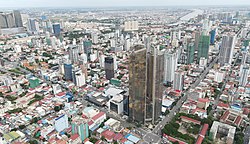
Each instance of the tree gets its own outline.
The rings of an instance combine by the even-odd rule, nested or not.
[[[209,107],[207,109],[207,114],[209,114],[212,109],[212,106],[210,104]]]
[[[105,141],[105,137],[103,135],[101,138],[102,141]]]
[[[213,117],[209,116],[208,117],[201,120],[201,123],[204,124],[209,124],[210,128],[212,125],[214,120]]]
[[[104,126],[104,122],[102,123],[101,123],[100,127],[103,127]]]
[[[164,114],[165,116],[169,114],[171,112],[168,110],[166,110]]]
[[[72,118],[68,117],[68,121],[71,122],[72,120]]]
[[[31,140],[30,139],[29,144],[38,144],[37,140]]]
[[[19,129],[23,129],[27,126],[24,125],[21,125],[20,124]]]
[[[17,131],[17,128],[13,128],[13,129],[10,130],[12,131]]]
[[[40,118],[34,117],[35,118],[31,119],[30,123],[33,124],[33,123],[37,123],[39,119]]]
[[[70,137],[70,133],[69,135],[66,131],[65,134],[69,139]]]
[[[89,140],[90,142],[95,143],[98,141],[96,138],[90,137]]]
[[[220,82],[218,86],[220,89],[221,89],[224,84],[223,82]]]
[[[54,108],[55,112],[59,112],[61,109],[61,107],[59,106],[55,106]]]
[[[131,127],[127,127],[127,129],[131,130],[133,128]]]
[[[243,144],[244,142],[244,135],[241,131],[240,133],[237,133],[235,137],[235,144]]]

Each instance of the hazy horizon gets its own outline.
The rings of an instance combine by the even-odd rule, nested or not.
[[[0,7],[2,8],[17,7],[23,8],[27,7],[131,7],[133,6],[138,7],[143,6],[141,7],[158,6],[163,6],[161,7],[168,6],[243,6],[250,5],[250,0],[236,0],[238,1],[232,0],[0,0]]]

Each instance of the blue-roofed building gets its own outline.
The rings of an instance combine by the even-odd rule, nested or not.
[[[134,144],[134,143],[128,140],[129,141],[124,142],[124,144]]]
[[[138,143],[140,140],[141,139],[131,134],[127,134],[125,137],[125,138],[134,143]]]
[[[231,108],[235,110],[240,111],[242,110],[241,106],[238,104],[235,104],[231,105]]]
[[[68,102],[72,102],[74,98],[74,96],[71,92],[67,92],[65,96],[66,97]]]

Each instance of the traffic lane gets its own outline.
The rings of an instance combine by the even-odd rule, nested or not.
[[[153,133],[147,133],[149,134],[145,135],[144,139],[143,137],[144,141],[151,143],[149,144],[155,143],[155,144],[159,143],[160,139],[161,139],[160,136],[157,135]]]
[[[168,115],[169,115],[169,117],[165,117],[165,119],[157,125],[155,129],[152,131],[155,133],[159,133],[159,129],[160,125],[164,125],[172,119],[174,115],[175,112],[176,114],[176,110],[177,110],[181,107],[182,101],[186,100],[187,98],[186,94],[185,96],[182,97],[173,108]],[[201,81],[203,79],[204,79],[208,72],[218,59],[218,57],[216,57],[203,72],[201,75],[202,76],[198,78],[192,86],[191,84],[191,88],[195,88]]]

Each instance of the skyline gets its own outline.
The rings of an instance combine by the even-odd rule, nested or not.
[[[170,0],[166,1],[162,0],[153,0],[155,1],[149,0],[135,0],[137,1],[129,0],[104,0],[100,2],[100,0],[94,0],[90,1],[86,0],[73,0],[69,1],[65,0],[62,0],[59,2],[55,0],[4,0],[0,0],[1,6],[0,4],[0,8],[21,7],[19,8],[38,7],[117,7],[138,6],[243,6],[250,5],[250,1],[248,0],[241,0],[237,1],[231,0],[219,0],[221,1],[215,0],[206,1],[204,0]]]

